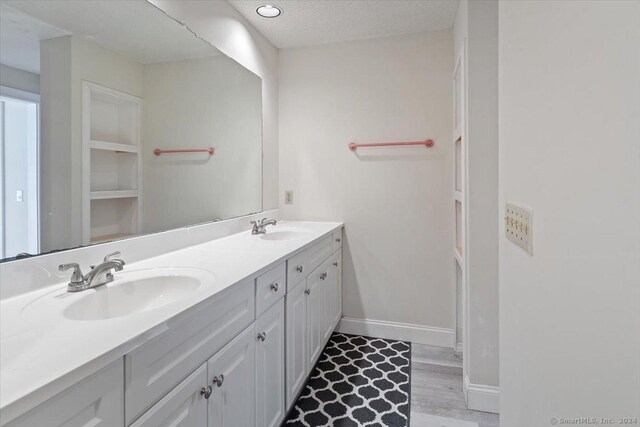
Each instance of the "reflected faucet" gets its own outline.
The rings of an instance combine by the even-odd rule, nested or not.
[[[276,225],[278,221],[271,219],[272,220],[267,220],[267,218],[264,218],[260,221],[250,221],[251,224],[253,224],[252,233],[254,235],[261,234],[265,234],[266,232],[266,226],[269,225]]]
[[[125,263],[122,259],[114,258],[121,255],[119,251],[106,255],[102,263],[96,266],[91,266],[91,271],[84,276],[78,263],[73,263],[63,264],[59,265],[59,271],[73,270],[70,281],[67,287],[68,292],[78,292],[105,284],[113,281],[114,277],[112,271],[122,271],[124,267]]]

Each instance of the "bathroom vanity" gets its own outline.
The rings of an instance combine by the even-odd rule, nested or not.
[[[322,350],[341,317],[342,223],[289,222],[270,227],[265,234],[253,235],[249,230],[126,265],[112,283],[77,293],[67,292],[66,283],[2,300],[2,425],[11,427],[44,425],[145,426],[173,425],[198,426],[278,426],[301,391]]]

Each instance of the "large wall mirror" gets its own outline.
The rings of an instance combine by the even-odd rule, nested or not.
[[[0,207],[0,258],[7,259],[97,243],[255,213],[262,211],[262,116],[261,79],[207,43],[153,5],[143,0],[107,1],[3,0],[0,6],[0,84],[1,88]]]

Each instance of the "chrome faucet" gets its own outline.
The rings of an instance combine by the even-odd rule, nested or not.
[[[269,225],[276,225],[278,221],[271,219],[272,220],[267,220],[267,218],[264,218],[260,221],[250,221],[251,224],[253,224],[252,233],[254,235],[261,234],[265,234],[266,232],[266,226]]]
[[[114,277],[112,271],[122,271],[124,267],[125,263],[122,259],[114,258],[120,256],[120,252],[115,252],[106,256],[101,264],[95,266],[91,266],[91,271],[85,275],[82,274],[79,264],[75,263],[63,264],[59,265],[59,271],[73,270],[70,281],[67,288],[68,292],[78,292],[108,283],[113,281]]]

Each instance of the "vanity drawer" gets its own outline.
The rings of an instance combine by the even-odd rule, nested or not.
[[[307,275],[317,267],[332,254],[332,236],[326,236],[317,243],[291,258],[287,262],[287,290],[288,292],[304,279]]]
[[[256,279],[256,318],[286,294],[286,266],[284,262],[283,263],[263,274]]]
[[[255,290],[252,281],[247,281],[235,291],[213,302],[173,328],[129,353],[125,357],[125,419],[128,426],[162,397],[245,328],[253,322],[255,311]]]
[[[334,252],[341,248],[342,248],[342,242],[343,238],[342,233],[342,227],[337,230],[335,230],[332,234],[332,252]]]
[[[308,273],[314,270],[318,267],[333,253],[332,248],[332,236],[326,236],[313,246],[304,251],[308,253]]]

